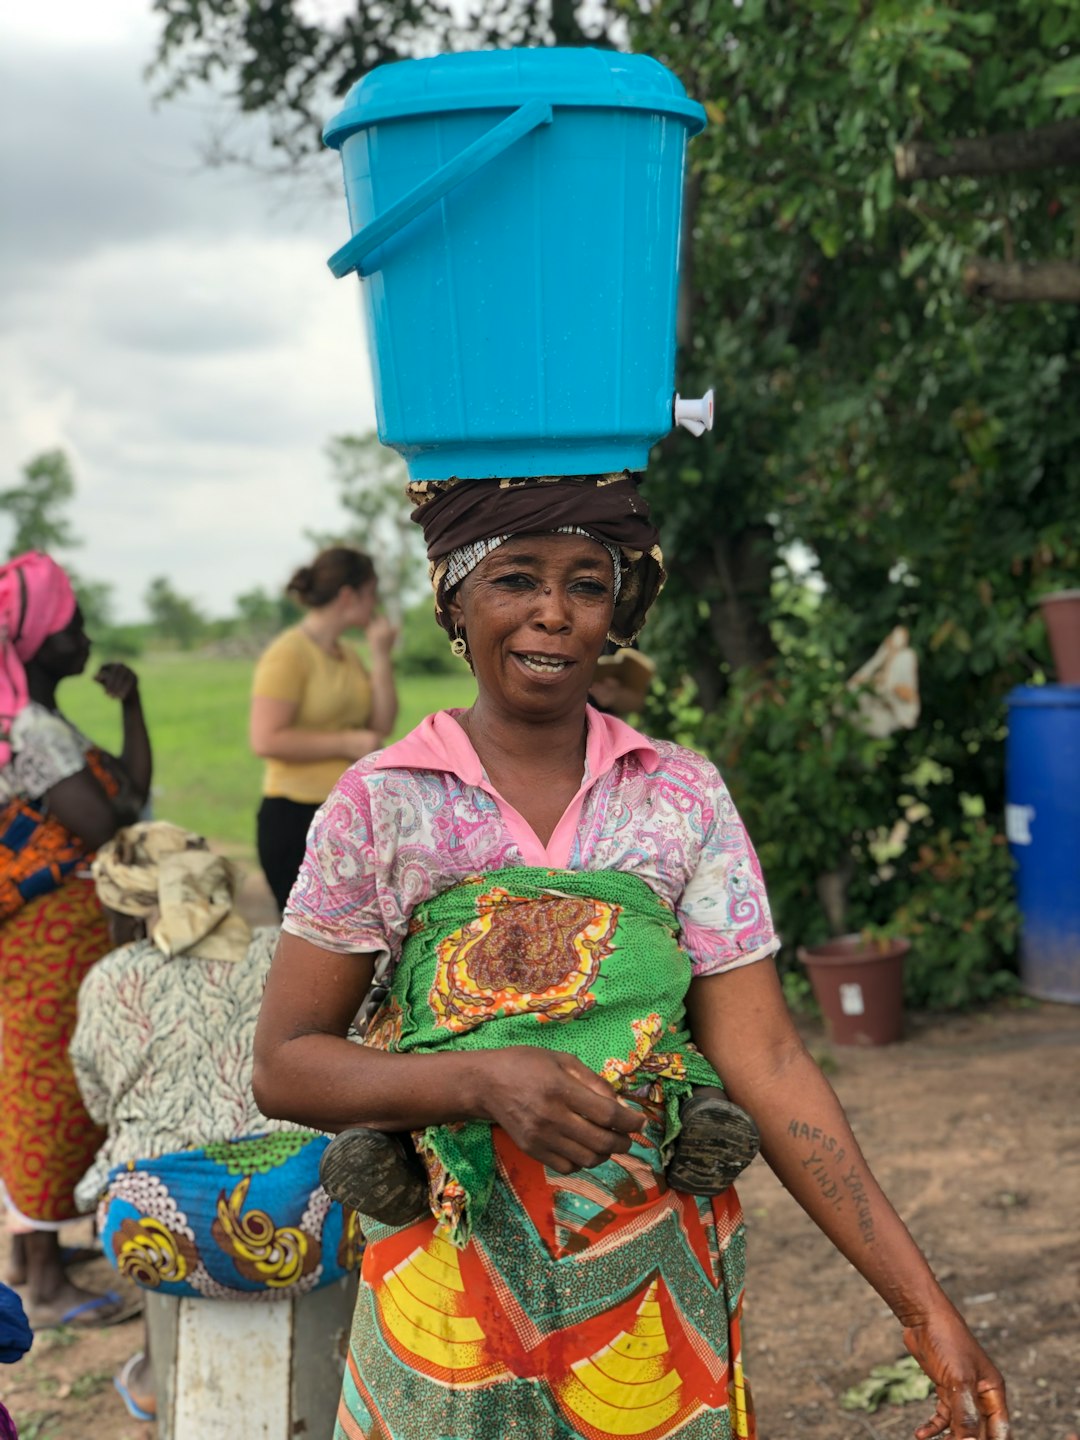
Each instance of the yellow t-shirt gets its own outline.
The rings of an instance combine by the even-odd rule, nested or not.
[[[355,649],[341,644],[339,656],[329,655],[297,626],[282,633],[268,647],[257,662],[252,689],[253,697],[289,701],[298,707],[291,725],[301,729],[326,732],[369,727],[372,713],[372,691],[370,679]],[[273,759],[266,761],[263,794],[309,804],[321,804],[352,761],[344,757],[307,762],[291,762]]]

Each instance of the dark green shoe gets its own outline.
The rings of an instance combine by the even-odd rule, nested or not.
[[[700,1087],[682,1105],[680,1115],[682,1127],[666,1170],[669,1187],[679,1191],[702,1196],[718,1195],[727,1189],[749,1165],[760,1150],[760,1136],[754,1121],[743,1109],[726,1098],[720,1089]]]
[[[331,1198],[346,1207],[386,1225],[400,1227],[430,1214],[426,1173],[408,1137],[367,1128],[353,1128],[341,1132],[331,1140],[321,1158],[319,1170],[321,1184]]]

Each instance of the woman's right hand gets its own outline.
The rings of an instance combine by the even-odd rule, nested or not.
[[[958,1440],[1008,1440],[1010,1429],[1005,1387],[1002,1376],[982,1349],[955,1308],[942,1296],[942,1304],[926,1316],[910,1317],[904,1329],[904,1344],[927,1376],[933,1381],[938,1402],[932,1419],[915,1429],[916,1440],[932,1440],[946,1432]]]
[[[561,1174],[596,1166],[614,1154],[630,1152],[630,1136],[642,1130],[642,1113],[619,1100],[611,1086],[572,1055],[522,1045],[488,1052],[474,1058],[482,1062],[481,1103],[486,1118],[503,1128],[522,1151]]]
[[[119,700],[123,705],[133,705],[139,701],[138,677],[130,667],[120,662],[107,662],[100,667],[94,677],[95,682],[102,686],[106,694],[111,698]]]

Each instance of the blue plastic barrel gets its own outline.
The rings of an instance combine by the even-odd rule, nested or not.
[[[1018,897],[1021,914],[1021,980],[1026,993],[1044,999],[1080,1004],[1080,685],[1020,686],[1009,694],[1006,831],[1017,866]]]
[[[325,128],[324,141],[340,150],[353,238],[329,262],[336,275],[359,272],[372,362],[379,438],[404,456],[413,479],[582,474],[644,469],[650,447],[671,429],[680,225],[687,138],[704,127],[705,114],[672,73],[651,57],[590,49],[493,50],[398,62],[374,69],[350,90],[343,111]]]

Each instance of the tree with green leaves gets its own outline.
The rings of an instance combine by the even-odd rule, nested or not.
[[[173,641],[182,649],[187,650],[192,648],[205,632],[207,622],[194,601],[178,593],[166,577],[156,577],[151,582],[143,598],[151,621],[161,637]]]
[[[408,477],[405,466],[398,455],[380,444],[374,433],[357,436],[339,436],[330,441],[326,451],[342,505],[352,520],[342,539],[361,548],[375,559],[381,599],[393,615],[398,618],[426,592],[426,558],[421,534],[410,520],[410,508],[403,491]]]
[[[695,147],[694,331],[686,336],[687,388],[718,379],[716,445],[703,450],[679,435],[667,442],[649,482],[676,565],[655,648],[697,674],[705,704],[696,736],[721,759],[758,840],[787,939],[819,939],[828,922],[818,899],[825,876],[849,868],[848,925],[889,924],[911,911],[913,899],[967,892],[969,994],[991,991],[1015,930],[1006,906],[978,902],[975,858],[993,865],[998,900],[1008,891],[1008,859],[996,829],[1003,802],[1004,695],[1012,685],[1046,671],[1048,652],[1032,606],[1039,592],[1076,575],[1080,561],[1080,409],[1068,399],[1080,378],[1080,324],[1073,308],[982,304],[963,292],[962,273],[973,257],[1069,256],[1079,215],[1076,172],[1051,168],[984,180],[934,176],[898,185],[894,157],[904,144],[1053,124],[1077,114],[1080,98],[1044,84],[1062,49],[1042,42],[1047,6],[989,3],[978,10],[836,3],[793,6],[750,1],[674,12],[658,7],[634,29],[635,42],[670,61],[707,106],[712,124]],[[908,628],[921,661],[922,716],[917,730],[870,747],[832,714],[844,682],[898,622]],[[757,657],[733,649],[716,616],[734,605],[767,628]],[[724,535],[748,545],[757,567],[733,586],[725,582]],[[932,859],[947,853],[971,858],[958,877]],[[904,848],[885,859],[886,840],[906,827]],[[805,604],[807,562],[819,595]]]
[[[0,512],[12,516],[14,528],[8,551],[9,557],[37,549],[46,553],[78,547],[81,543],[73,534],[66,510],[75,493],[76,486],[71,464],[63,450],[55,449],[38,454],[23,467],[22,484],[0,493]],[[68,563],[66,569],[76,595],[88,633],[97,641],[107,636],[112,640],[112,584],[83,577]]]
[[[485,0],[467,10],[449,0],[393,0],[376,6],[357,0],[353,8],[319,15],[303,0],[268,0],[256,5],[232,0],[153,0],[153,10],[161,21],[160,39],[151,71],[160,95],[169,99],[210,85],[227,93],[239,113],[260,116],[268,125],[272,148],[289,168],[321,151],[321,126],[351,85],[374,66],[413,56],[446,51],[519,45],[611,45],[624,30],[618,0],[597,0],[585,10],[572,0]],[[238,158],[230,146],[216,145],[218,159]]]
[[[69,520],[64,512],[75,494],[75,483],[72,468],[64,450],[55,449],[38,454],[23,467],[21,483],[0,493],[0,511],[11,518],[14,528],[8,547],[8,555],[13,556],[32,550],[48,552],[76,547],[80,543],[73,535]]]

